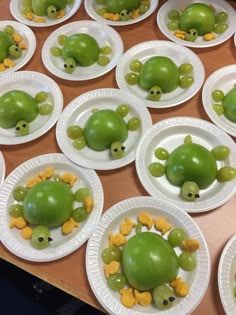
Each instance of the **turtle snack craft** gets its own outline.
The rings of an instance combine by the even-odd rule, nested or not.
[[[165,165],[159,162],[153,162],[148,165],[148,172],[155,177],[160,177],[165,175],[167,179],[171,184],[180,188],[180,197],[186,201],[195,201],[200,198],[200,191],[211,186],[215,180],[221,183],[235,179],[236,175],[236,169],[230,166],[224,166],[218,169],[217,161],[222,161],[227,159],[230,153],[229,147],[222,145],[217,146],[210,151],[202,145],[192,142],[192,137],[188,134],[184,140],[183,144],[177,147],[170,153],[164,148],[160,147],[156,148],[154,153],[155,157],[161,161],[165,161]]]

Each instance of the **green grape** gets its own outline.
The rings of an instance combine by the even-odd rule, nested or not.
[[[72,145],[75,149],[79,150],[83,150],[81,149],[85,148],[86,144],[86,142],[84,138],[84,137],[79,137],[81,138],[78,138],[74,140],[73,139]]]
[[[217,89],[213,91],[212,92],[212,97],[215,102],[221,102],[223,100],[224,96],[224,92],[221,90]]]
[[[128,21],[129,20],[131,16],[131,12],[128,10],[127,9],[123,9],[120,13],[120,17],[121,21]]]
[[[15,32],[15,31],[12,25],[6,25],[3,30],[5,32],[9,35],[12,36]]]
[[[217,175],[217,180],[220,182],[224,182],[229,181],[235,179],[236,175],[236,169],[232,167],[228,166],[225,166],[218,170]]]
[[[56,173],[54,173],[52,177],[54,181],[58,182],[61,181],[62,181],[61,175]]]
[[[115,273],[117,274],[110,275],[108,279],[107,280],[107,284],[109,288],[113,291],[118,291],[122,290],[125,286],[127,282],[126,278],[125,278],[124,274],[120,273]]]
[[[148,167],[148,169],[151,175],[155,177],[159,177],[163,176],[165,172],[165,168],[162,164],[157,162],[155,162],[151,163]]]
[[[28,191],[26,187],[20,186],[19,186],[15,188],[13,192],[13,196],[15,200],[19,201],[23,201],[24,200],[26,195]]]
[[[167,24],[167,28],[171,31],[173,31],[179,29],[179,23],[180,22],[176,21],[172,20],[174,21],[169,21]]]
[[[41,103],[46,101],[48,97],[48,93],[44,91],[42,91],[38,92],[35,96],[35,100],[37,103]]]
[[[141,121],[138,117],[134,117],[130,119],[129,119],[127,123],[127,126],[129,131],[133,131],[137,130],[140,126],[141,125]]]
[[[50,5],[49,7],[48,5],[47,12],[48,17],[52,19],[56,19],[58,15],[57,9],[56,6],[52,5]]]
[[[23,215],[23,205],[21,204],[13,204],[15,205],[11,205],[9,209],[9,215],[13,217],[22,217]]]
[[[17,59],[21,57],[22,55],[22,49],[17,45],[19,44],[13,44],[15,45],[11,45],[9,48],[9,52],[10,56],[14,57],[12,58],[17,58]]]
[[[175,228],[171,230],[168,236],[168,241],[171,245],[172,247],[176,247],[181,245],[181,243],[185,240],[187,236],[185,230],[184,230],[181,228]]]
[[[125,153],[125,147],[120,141],[116,141],[111,144],[110,150],[112,157],[117,158],[115,159],[119,159],[123,157],[124,157]]]
[[[107,12],[107,8],[103,7],[104,8],[100,8],[96,10],[96,12],[99,16],[103,16],[105,12],[106,14]]]
[[[32,12],[32,7],[30,6],[25,6],[21,8],[21,14],[24,16],[28,15],[27,14]]]
[[[172,20],[179,20],[180,16],[180,15],[179,11],[178,11],[174,9],[173,9],[169,11],[168,14],[168,18]]]
[[[139,7],[139,12],[141,15],[147,12],[149,8],[149,5],[145,4],[141,4]]]
[[[108,55],[112,53],[112,48],[109,46],[103,46],[102,48],[101,46],[100,52],[101,54]]]
[[[149,90],[147,99],[151,101],[159,101],[161,99],[162,93],[162,89],[158,86],[154,86]]]
[[[215,23],[217,24],[222,22],[226,22],[226,21],[228,18],[228,14],[226,12],[222,11],[220,12],[218,12],[215,16]]]
[[[184,142],[185,144],[192,143],[192,139],[191,135],[187,135],[184,139]]]
[[[224,107],[220,104],[213,104],[213,109],[217,115],[222,115],[224,112]]]
[[[48,247],[50,241],[52,241],[52,239],[50,236],[50,232],[47,226],[46,226],[41,225],[37,226],[33,229],[31,243],[32,241],[32,246],[37,249],[43,249],[47,247]]]
[[[192,73],[193,69],[193,68],[192,64],[188,63],[183,63],[185,64],[181,64],[179,67],[180,75],[188,75]]]
[[[197,29],[190,29],[187,33],[185,39],[186,40],[192,42],[193,42],[197,39],[198,35],[198,33]]]
[[[85,221],[87,218],[89,214],[84,207],[80,207],[76,208],[74,211],[73,209],[72,216],[72,217],[75,221],[80,223],[81,222]]]
[[[74,196],[75,200],[79,202],[83,202],[83,201],[86,197],[91,196],[91,193],[89,188],[83,187],[85,188],[79,188],[79,189],[75,191]]]
[[[123,117],[126,117],[128,115],[129,111],[130,110],[129,105],[125,104],[122,104],[118,105],[118,106],[116,110],[116,112],[120,114],[122,118]]]
[[[16,135],[20,136],[24,136],[28,134],[29,134],[29,124],[28,122],[24,120],[20,120],[16,125],[15,129],[16,133]]]
[[[66,0],[66,4],[69,5],[73,4],[74,2],[74,0]]]
[[[174,306],[176,304],[174,303],[176,299],[174,295],[173,290],[168,286],[164,284],[161,285],[157,286],[153,291],[153,298],[155,306],[159,309],[163,310],[167,310]]]
[[[126,82],[130,85],[134,85],[138,83],[138,75],[136,73],[130,72],[126,74],[125,77]]]
[[[141,222],[140,222],[136,224],[135,229],[135,233],[137,234],[142,232],[142,228],[143,226]]]
[[[188,88],[193,84],[194,80],[192,76],[188,75],[187,76],[183,76],[180,80],[180,87],[184,89]]]
[[[105,67],[108,63],[109,65],[110,59],[110,58],[106,56],[99,56],[97,61],[98,65]]]
[[[134,72],[140,72],[142,68],[143,65],[142,62],[138,61],[140,60],[134,59],[136,60],[132,60],[129,65],[130,70]]]
[[[194,201],[200,197],[199,192],[199,187],[197,183],[193,181],[185,181],[182,186],[180,194],[183,199],[187,201]]]
[[[51,47],[50,50],[50,54],[55,57],[59,57],[62,56],[62,50],[58,47]]]
[[[68,127],[67,130],[67,134],[69,138],[75,140],[73,139],[81,138],[83,135],[83,130],[80,126],[76,125],[72,125]]]
[[[218,24],[217,23],[214,27],[213,31],[217,34],[221,34],[225,32],[228,28],[229,27],[227,23],[222,23],[224,22]]]
[[[154,154],[156,157],[157,158],[161,160],[167,160],[168,156],[169,158],[169,153],[165,148],[159,147],[155,149]]]
[[[179,263],[181,268],[186,271],[192,271],[196,268],[197,264],[196,256],[189,252],[184,252],[180,254],[179,259]]]
[[[70,74],[73,73],[76,67],[76,61],[72,58],[67,58],[64,63],[64,68],[65,72]]]
[[[102,259],[105,264],[110,264],[110,262],[115,261],[120,262],[122,257],[122,253],[121,249],[117,246],[115,244],[104,249],[103,250],[101,255]]]
[[[216,160],[221,161],[226,159],[229,155],[230,153],[230,149],[226,146],[220,145],[215,147],[211,150],[211,154],[212,153]]]
[[[59,44],[59,45],[63,46],[64,43],[67,38],[67,36],[63,35],[59,35],[57,39],[57,40]]]
[[[95,108],[94,107],[91,111],[93,114],[99,111],[99,109]]]
[[[39,114],[41,115],[45,115],[43,116],[51,114],[53,110],[53,106],[50,104],[44,104],[40,106],[39,109]]]

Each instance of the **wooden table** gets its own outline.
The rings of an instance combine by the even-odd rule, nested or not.
[[[70,255],[57,261],[42,263],[34,263],[22,260],[9,252],[4,246],[0,243],[0,257],[5,260],[34,275],[50,283],[64,291],[101,310],[103,310],[90,288],[85,271],[85,256],[86,244]],[[229,239],[236,231],[235,217],[236,217],[235,209],[236,195],[229,201],[217,209],[204,213],[192,215],[195,221],[203,232],[209,247],[212,271],[208,289],[201,303],[192,314],[197,315],[220,315],[224,313],[219,297],[217,281],[217,273],[219,260],[222,250]],[[43,28],[32,28],[37,38],[37,47],[34,56],[21,70],[34,70],[45,74],[51,77],[59,84],[64,96],[64,106],[82,93],[99,88],[117,88],[114,69],[100,78],[82,82],[72,82],[57,78],[47,71],[42,62],[41,57],[42,45],[49,35],[61,25]],[[116,170],[97,172],[103,185],[105,198],[104,211],[121,200],[131,197],[148,195],[141,185],[136,173],[134,163]],[[1,144],[0,148],[5,158],[7,175],[23,162],[38,155],[43,154],[60,152],[55,138],[55,126],[40,138],[26,144],[9,146]],[[157,27],[156,20],[157,10],[150,17],[139,23],[129,26],[115,27],[123,39],[125,51],[135,45],[143,41],[154,40],[167,40]],[[233,36],[224,43],[216,47],[201,49],[192,49],[201,59],[205,67],[206,77],[219,68],[236,63],[236,49],[234,45]],[[164,109],[149,109],[154,123],[169,117],[180,116],[191,116],[209,120],[202,106],[200,90],[193,98],[180,106]],[[0,20],[14,20],[7,4],[11,1],[0,1]],[[64,23],[90,19],[82,5],[78,12]],[[166,1],[160,0],[158,9]],[[229,1],[235,9],[236,2]]]

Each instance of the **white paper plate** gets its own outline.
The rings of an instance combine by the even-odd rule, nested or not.
[[[161,31],[166,37],[175,42],[189,47],[203,48],[215,46],[220,44],[224,42],[230,38],[234,34],[236,27],[236,14],[234,9],[227,1],[219,0],[212,0],[207,1],[197,0],[170,0],[165,3],[162,6],[158,11],[157,16],[157,23]],[[221,35],[217,35],[216,39],[209,41],[204,41],[202,37],[203,36],[199,36],[195,42],[191,42],[180,39],[175,36],[173,31],[170,31],[167,27],[168,16],[168,12],[173,9],[180,10],[185,7],[193,3],[206,3],[213,6],[216,10],[216,12],[224,11],[227,12],[228,16],[227,24],[229,25],[228,29]]]
[[[150,6],[149,10],[142,15],[135,19],[131,19],[127,21],[113,21],[105,19],[101,16],[97,14],[97,9],[102,7],[104,6],[96,4],[96,1],[94,0],[85,0],[84,3],[85,9],[88,15],[93,19],[101,23],[110,25],[115,26],[121,26],[130,25],[141,21],[145,19],[151,15],[156,9],[159,3],[159,0],[150,0]]]
[[[44,17],[46,21],[45,23],[40,23],[26,19],[21,13],[22,5],[22,0],[11,0],[10,5],[10,9],[11,13],[15,19],[24,24],[28,25],[32,27],[46,27],[56,25],[60,23],[64,22],[74,15],[78,10],[81,6],[82,0],[75,0],[73,4],[69,5],[67,5],[66,9],[65,14],[62,18],[58,19],[51,19],[47,17]]]
[[[116,69],[116,80],[120,89],[125,90],[139,97],[147,107],[158,108],[172,107],[173,106],[179,105],[188,100],[196,94],[203,84],[205,73],[204,67],[199,57],[188,48],[169,41],[154,40],[141,43],[134,46],[124,53],[119,60]],[[155,102],[146,99],[148,92],[136,85],[128,85],[125,79],[125,74],[130,72],[129,65],[132,60],[138,59],[143,63],[153,56],[165,56],[170,58],[178,66],[184,63],[191,63],[193,66],[193,71],[194,83],[187,89],[182,89],[178,87],[174,92],[163,94],[159,102]]]
[[[81,168],[71,162],[62,154],[55,153],[43,155],[30,159],[19,166],[7,177],[2,186],[0,193],[0,233],[2,242],[6,248],[16,255],[24,259],[32,261],[40,261],[40,262],[56,260],[70,254],[84,244],[93,231],[101,215],[103,207],[103,189],[100,180],[95,171]],[[44,171],[48,167],[54,167],[56,173],[62,174],[68,172],[70,172],[78,177],[77,181],[72,190],[75,191],[79,188],[84,187],[90,188],[94,201],[94,207],[87,220],[80,224],[71,234],[64,236],[61,233],[61,227],[51,229],[51,234],[53,241],[46,249],[40,250],[33,248],[29,240],[25,240],[19,235],[19,230],[14,228],[12,229],[9,228],[9,220],[8,209],[14,202],[12,195],[14,188],[20,185],[25,186],[27,180],[32,178],[40,172]]]
[[[54,32],[48,37],[43,46],[42,53],[42,59],[45,66],[49,71],[58,77],[66,80],[75,81],[79,81],[93,79],[101,76],[113,69],[116,65],[119,58],[123,52],[123,43],[122,39],[118,33],[111,27],[107,25],[103,25],[97,22],[93,21],[80,21],[78,22],[73,22],[65,25],[61,27]],[[59,46],[57,40],[58,36],[62,34],[69,36],[77,33],[85,33],[90,35],[94,37],[98,43],[99,47],[108,46],[112,47],[112,54],[107,56],[111,59],[110,60],[109,64],[104,67],[94,64],[87,67],[77,66],[75,71],[71,74],[66,73],[63,68],[64,62],[62,57],[53,57],[50,53],[50,48],[54,46]]]
[[[236,168],[236,146],[231,137],[213,124],[201,119],[186,117],[173,117],[154,124],[152,128],[147,131],[141,140],[136,151],[136,168],[140,181],[149,194],[157,198],[164,199],[184,211],[190,212],[201,212],[208,211],[220,206],[228,200],[234,195],[236,187],[236,180],[231,181],[224,183],[220,183],[216,181],[208,188],[200,191],[200,200],[193,202],[184,201],[180,197],[180,188],[169,183],[165,175],[158,178],[153,177],[148,171],[148,167],[152,162],[159,161],[154,155],[154,150],[158,147],[165,147],[170,153],[177,147],[184,143],[184,136],[191,135],[194,143],[200,144],[210,150],[216,146],[221,145],[229,146],[230,154],[229,158],[224,161],[217,161],[218,168],[229,165]]]
[[[233,295],[233,289],[236,284],[236,277],[235,279],[236,271],[236,235],[233,235],[227,243],[222,252],[219,263],[218,270],[218,285],[221,301],[225,311],[226,315],[236,315],[236,299]]]
[[[34,54],[36,47],[36,39],[35,35],[31,29],[27,26],[21,23],[14,21],[6,20],[4,21],[0,21],[0,30],[2,31],[6,25],[12,25],[15,30],[15,31],[21,35],[27,47],[27,48],[22,50],[22,55],[19,59],[14,59],[14,61],[16,65],[15,66],[11,68],[7,68],[4,72],[0,72],[0,76],[3,76],[13,72],[20,69],[21,68],[31,59]]]
[[[106,170],[119,168],[128,164],[134,161],[136,147],[141,137],[152,125],[151,117],[146,107],[134,96],[118,89],[108,88],[106,89],[101,89],[93,90],[83,94],[76,98],[70,103],[66,107],[63,111],[58,121],[56,128],[56,136],[58,144],[64,154],[75,163],[88,168],[99,170]],[[68,138],[66,130],[71,125],[77,124],[83,128],[83,127],[87,120],[92,114],[92,109],[111,109],[115,110],[119,104],[129,104],[130,112],[125,119],[127,122],[132,116],[137,116],[141,119],[142,125],[139,131],[129,132],[129,138],[123,143],[126,147],[127,153],[122,159],[113,159],[110,157],[109,150],[97,152],[87,147],[82,150],[77,150],[73,148],[72,141]]]
[[[233,136],[236,136],[236,124],[228,119],[227,119],[225,115],[219,115],[214,111],[213,106],[214,102],[211,95],[214,90],[218,89],[222,90],[225,94],[235,86],[236,82],[236,66],[235,64],[229,65],[219,69],[212,73],[207,79],[204,84],[202,91],[202,100],[204,108],[209,117],[215,124],[226,132]]]
[[[5,173],[6,169],[4,156],[3,155],[1,151],[0,152],[0,188],[3,182],[5,177]]]
[[[177,315],[190,314],[197,307],[204,295],[208,285],[210,273],[210,260],[207,245],[203,235],[197,225],[189,215],[172,205],[164,201],[149,197],[135,197],[123,201],[113,206],[105,212],[91,237],[88,242],[86,252],[86,267],[88,279],[91,287],[96,297],[103,307],[112,315],[143,315],[156,314]],[[190,285],[190,292],[188,296],[177,301],[176,306],[168,310],[159,312],[158,309],[151,305],[145,307],[136,305],[130,309],[123,306],[120,302],[120,297],[119,293],[114,292],[109,289],[106,283],[101,256],[102,250],[108,246],[109,233],[118,233],[120,224],[128,217],[136,221],[139,213],[143,212],[144,208],[153,218],[161,217],[165,217],[173,226],[177,226],[183,228],[187,232],[189,236],[199,240],[200,244],[200,249],[196,252],[197,264],[197,268],[191,272],[185,272],[181,270],[179,275]],[[153,232],[157,232],[154,228]],[[181,252],[175,252],[178,254]]]
[[[28,93],[34,97],[38,92],[43,91],[49,93],[49,99],[44,103],[49,103],[53,105],[53,110],[51,114],[46,116],[39,115],[34,121],[30,123],[30,133],[25,136],[16,136],[15,132],[15,128],[3,129],[5,128],[0,128],[0,144],[12,145],[24,143],[31,141],[41,136],[47,132],[56,122],[62,110],[63,106],[63,96],[60,88],[54,80],[47,76],[43,74],[37,72],[31,71],[19,71],[0,78],[0,95],[15,89],[22,90]]]

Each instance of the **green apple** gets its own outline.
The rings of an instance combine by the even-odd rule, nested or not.
[[[4,62],[2,61],[9,56],[9,50],[10,46],[14,45],[15,43],[11,36],[6,33],[7,32],[0,31],[0,62]]]
[[[140,72],[139,79],[139,84],[142,88],[146,89],[150,89],[155,86],[159,86],[163,93],[168,93],[176,89],[179,85],[180,77],[179,70],[177,66],[170,58],[163,56],[154,56],[147,60],[143,65]]]
[[[73,58],[79,65],[84,66],[89,66],[95,63],[98,59],[100,53],[100,49],[98,44],[96,40],[91,36],[87,34],[83,33],[77,33],[65,39],[65,41],[62,48],[62,55],[65,61],[68,58]]]
[[[29,223],[34,224],[38,224],[48,226],[56,226],[62,224],[69,219],[72,213],[73,209],[74,195],[72,191],[65,183],[47,180],[38,183],[29,190],[24,200],[23,207],[23,213],[25,218]]]
[[[187,7],[181,15],[179,21],[179,29],[187,32],[191,29],[195,29],[197,30],[199,35],[202,36],[207,33],[209,33],[213,31],[215,24],[215,15],[213,11],[210,7],[209,5],[202,3],[193,3]]]
[[[122,257],[122,267],[127,280],[132,287],[141,290],[147,290],[155,288],[155,287],[171,281],[177,277],[179,269],[179,265],[178,258],[172,246],[161,235],[151,232],[143,232],[135,235],[128,240],[124,246]]]
[[[193,143],[185,143],[176,148],[169,156],[166,162],[166,175],[168,179],[173,185],[181,187],[186,181],[192,181],[198,184],[199,188],[202,189],[206,188],[211,185],[216,178],[217,170],[217,166],[216,161],[212,153],[207,149],[201,145]]]
[[[102,151],[109,148],[113,142],[118,141],[123,142],[127,139],[128,135],[128,129],[126,124],[120,114],[110,109],[105,109],[103,110],[99,110],[92,115],[88,120],[85,125],[84,130],[84,137],[88,146],[94,150],[98,151]]]
[[[107,0],[106,3],[106,5],[108,12],[115,13],[119,13],[123,10],[125,9],[129,10],[133,10],[138,9],[139,6],[141,1],[139,0]]]
[[[19,121],[24,120],[29,123],[36,119],[39,113],[38,104],[32,96],[26,92],[21,90],[12,90],[7,92],[0,97],[0,127],[5,128],[11,128],[16,126]]]
[[[236,122],[236,87],[234,87],[225,95],[223,100],[222,103],[224,110],[224,114],[230,121],[235,122]]]

